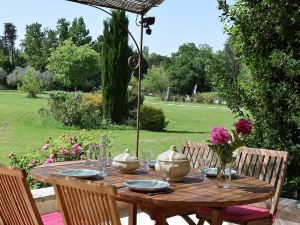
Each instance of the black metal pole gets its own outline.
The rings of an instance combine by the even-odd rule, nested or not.
[[[139,143],[140,125],[140,103],[141,85],[141,81],[142,65],[143,47],[143,20],[144,16],[142,14],[141,16],[141,31],[140,35],[139,60],[139,65],[138,82],[138,96],[137,111],[136,130],[137,128],[136,141],[136,157],[138,157],[139,149]]]

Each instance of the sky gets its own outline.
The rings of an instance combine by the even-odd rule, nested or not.
[[[153,52],[168,56],[177,51],[179,46],[184,43],[207,44],[211,46],[214,51],[222,49],[227,36],[223,31],[223,25],[220,21],[220,12],[217,8],[217,0],[165,0],[160,6],[152,9],[148,12],[146,16],[156,16],[155,24],[151,27],[152,31],[152,35],[144,35],[144,45],[149,47],[149,53]],[[82,16],[83,17],[93,39],[102,34],[103,28],[103,20],[110,17],[98,9],[64,0],[12,0],[8,1],[0,0],[0,35],[3,34],[4,23],[11,22],[16,26],[18,38],[16,44],[19,45],[21,39],[24,37],[26,24],[27,25],[37,22],[43,25],[43,28],[50,28],[55,29],[58,18],[65,18],[71,22],[74,18]],[[140,28],[135,25],[136,15],[128,12],[130,23],[129,29],[139,44]]]

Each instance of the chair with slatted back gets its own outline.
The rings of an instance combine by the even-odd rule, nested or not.
[[[24,170],[0,165],[0,223],[2,219],[3,225],[63,225],[63,222],[61,218],[60,213],[56,212],[40,216],[29,188],[26,182],[26,175]]]
[[[274,185],[275,192],[270,205],[266,204],[264,208],[250,205],[231,206],[226,208],[220,213],[223,220],[232,223],[247,225],[251,225],[272,224],[274,216],[276,215],[277,208],[283,184],[288,162],[288,153],[284,151],[279,151],[242,147],[237,159],[236,164],[237,173],[240,175],[251,176]],[[198,210],[197,217],[200,219],[198,225],[204,224],[205,220],[209,221],[211,217],[211,209],[207,208],[202,208]]]
[[[76,224],[87,225],[121,225],[119,213],[116,203],[116,199],[117,191],[115,186],[84,180],[60,176],[49,176],[49,181],[54,187],[58,205],[61,211],[65,225],[72,225]]]
[[[186,154],[187,159],[191,162],[190,163],[191,168],[199,168],[200,164],[200,159],[207,159],[211,160],[209,166],[211,167],[215,167],[217,163],[217,157],[215,153],[209,148],[208,144],[197,142],[188,141],[183,145],[182,152],[185,156]]]

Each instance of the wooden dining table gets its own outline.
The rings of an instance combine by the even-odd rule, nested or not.
[[[103,177],[94,178],[95,182],[107,183],[116,186],[118,193],[117,200],[129,203],[129,224],[136,225],[136,219],[137,207],[149,215],[156,225],[165,225],[167,218],[171,216],[187,214],[191,212],[195,212],[197,208],[206,207],[212,208],[212,216],[211,225],[218,225],[223,224],[220,215],[221,211],[224,207],[234,205],[249,204],[263,201],[272,197],[274,192],[274,187],[267,183],[251,177],[243,177],[236,176],[231,182],[231,186],[227,189],[216,187],[216,179],[209,179],[201,180],[199,174],[198,170],[193,170],[179,182],[170,182],[170,191],[155,193],[139,192],[130,190],[124,183],[125,181],[136,180],[161,180],[161,175],[153,170],[146,171],[141,168],[130,174],[125,174],[121,173],[112,167],[107,167],[107,176]],[[93,167],[87,166],[85,161],[74,161],[70,162],[66,162],[49,164],[35,167],[32,172],[33,179],[47,183],[49,175],[58,174],[60,170],[71,169],[93,169]]]

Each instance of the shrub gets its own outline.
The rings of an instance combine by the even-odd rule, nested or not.
[[[37,94],[42,92],[42,83],[38,78],[38,72],[34,69],[30,67],[31,68],[26,68],[25,72],[24,73],[20,78],[21,84],[18,85],[18,89],[21,91],[26,92],[29,98],[30,97],[35,98]]]
[[[212,92],[205,92],[203,93],[197,93],[193,98],[193,102],[196,103],[213,104],[216,99],[218,99],[218,97],[216,93]]]
[[[12,153],[9,157],[11,166],[21,168],[25,170],[27,174],[27,181],[29,185],[32,189],[45,187],[47,185],[41,182],[38,182],[32,178],[31,173],[33,168],[40,165],[52,163],[57,162],[67,161],[78,160],[82,158],[84,154],[84,150],[88,149],[89,143],[95,141],[95,138],[93,137],[79,135],[77,136],[63,135],[57,139],[53,140],[51,138],[40,148],[35,150],[28,153],[14,154]]]
[[[162,109],[158,109],[151,106],[143,106],[142,108],[141,106],[140,119],[140,123],[141,129],[149,130],[154,131],[160,131],[164,129],[168,124],[165,119],[165,115]]]
[[[102,119],[102,112],[101,108],[102,104],[102,96],[99,94],[83,94],[79,92],[74,93],[60,92],[50,93],[49,106],[51,115],[57,120],[67,126],[73,126],[81,128],[89,129],[93,129],[97,128],[101,125]]]

